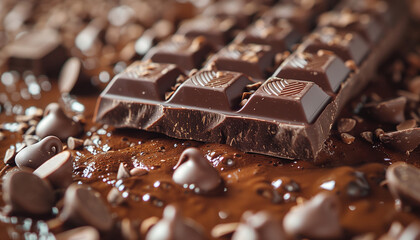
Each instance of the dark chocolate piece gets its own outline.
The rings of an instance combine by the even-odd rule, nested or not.
[[[267,118],[278,119],[299,123],[312,123],[324,108],[330,98],[327,94],[322,91],[317,85],[311,82],[307,82],[292,80],[288,80],[277,78],[270,78],[251,96],[245,105],[240,111],[240,113]]]
[[[231,71],[240,72],[245,74],[251,77],[256,81],[264,81],[268,76],[270,71],[274,64],[274,54],[270,46],[266,45],[248,44],[241,44],[233,43],[222,49],[212,57],[207,65],[207,67],[213,70],[226,71]]]
[[[242,222],[240,223],[232,237],[232,240],[251,240],[258,239],[271,240],[275,240],[286,239],[286,236],[282,229],[281,222],[275,220],[271,217],[269,213],[263,211],[253,214],[250,212],[245,212],[242,216]]]
[[[25,70],[31,70],[35,75],[46,74],[52,76],[56,76],[58,73],[61,66],[67,58],[65,50],[61,45],[60,35],[55,31],[51,29],[43,29],[45,30],[33,31],[25,34],[6,47],[6,52],[9,58],[8,62],[9,66],[9,69],[23,72]]]
[[[320,193],[311,199],[292,208],[290,210],[285,216],[283,220],[283,225],[286,232],[289,236],[316,239],[337,239],[342,237],[343,231],[340,225],[338,200],[337,196],[327,193]]]
[[[23,171],[18,171],[7,174],[3,183],[3,199],[9,209],[10,213],[24,216],[37,215],[47,215],[51,213],[54,202],[54,196],[53,191],[49,185],[37,176],[29,172]]]
[[[276,24],[271,24],[266,22],[262,20],[259,20],[242,32],[235,38],[235,42],[240,43],[244,43],[248,44],[251,43],[263,45],[269,45],[274,52],[277,53],[292,49],[292,46],[298,42],[301,38],[301,34],[295,30],[290,23],[285,20],[278,21]]]
[[[48,180],[52,185],[53,187],[58,188],[65,188],[69,186],[73,181],[72,176],[73,165],[72,164],[72,157],[69,151],[64,151],[57,154],[45,162],[34,171],[33,174],[38,175],[40,178]]]
[[[301,51],[312,53],[316,53],[320,50],[327,50],[332,52],[342,59],[343,61],[352,60],[358,65],[360,64],[366,55],[369,51],[369,46],[367,42],[356,33],[347,33],[338,31],[334,28],[328,27],[323,27],[311,35],[304,41],[300,47]]]
[[[373,102],[365,105],[365,108],[368,114],[373,117],[377,120],[381,122],[387,123],[398,124],[405,121],[405,117],[404,112],[407,100],[405,97],[399,97],[397,98],[380,102],[379,103]]]
[[[420,170],[414,166],[403,162],[393,163],[386,171],[386,179],[388,188],[395,199],[401,201],[397,204],[409,205],[408,206],[420,207],[420,186],[417,184],[420,180]]]
[[[222,180],[217,171],[200,152],[198,149],[192,148],[187,148],[182,154],[178,162],[174,168],[174,172],[172,178],[174,182],[180,185],[185,186],[190,189],[197,193],[205,193],[214,190],[222,184]]]
[[[342,133],[349,132],[354,128],[356,124],[356,120],[349,118],[342,118],[338,121],[337,125],[337,129],[339,133]]]
[[[36,128],[36,135],[42,138],[50,135],[55,136],[59,138],[63,141],[70,137],[75,137],[79,135],[83,130],[81,124],[68,117],[57,103],[51,103],[45,108],[44,115],[42,119],[38,124]]]
[[[54,136],[49,136],[44,138],[39,142],[32,145],[28,146],[17,153],[15,159],[16,165],[20,168],[25,168],[36,169],[49,159],[58,153],[61,152],[63,147],[60,139]]]
[[[170,99],[168,103],[193,106],[200,108],[227,111],[237,110],[241,95],[247,84],[251,83],[249,79],[240,73],[221,71],[210,71],[204,70],[197,73],[187,80],[181,85]]]
[[[170,39],[162,42],[155,47],[151,49],[143,59],[144,60],[150,60],[157,63],[170,63],[175,64],[179,67],[184,70],[190,70],[194,68],[200,68],[202,64],[210,53],[213,48],[209,42],[203,36],[199,36],[194,38],[187,38],[181,35],[175,35]]]
[[[418,147],[420,144],[420,128],[410,128],[408,129],[400,130],[392,132],[388,132],[383,134],[379,136],[380,139],[385,145],[397,150],[408,154]]]
[[[345,65],[341,59],[334,55],[326,54],[322,55],[298,52],[290,56],[276,71],[272,76],[288,79],[293,79],[313,82],[317,84],[325,91],[329,93],[336,93],[341,84],[347,77],[350,71]]]
[[[90,225],[90,226],[94,227],[100,231],[106,232],[112,229],[113,223],[112,217],[102,199],[95,195],[94,191],[80,185],[72,184],[67,189],[65,193],[64,200],[64,207],[59,217],[61,221],[72,224],[76,226]]]
[[[201,240],[206,238],[199,227],[191,220],[187,221],[181,216],[179,211],[174,206],[170,205],[165,208],[163,214],[163,218],[152,227],[148,232],[145,239],[148,240],[156,240],[154,239],[168,240],[172,239],[173,240]]]

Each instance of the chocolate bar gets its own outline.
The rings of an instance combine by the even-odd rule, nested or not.
[[[210,142],[226,143],[241,150],[291,159],[314,159],[321,149],[338,114],[346,102],[363,88],[374,75],[378,65],[395,47],[404,29],[406,19],[402,18],[392,26],[387,26],[387,32],[382,24],[375,32],[371,32],[371,21],[361,23],[355,17],[349,25],[333,23],[332,19],[339,19],[338,23],[345,22],[335,11],[324,15],[318,27],[328,26],[333,28],[348,40],[352,34],[360,34],[372,47],[369,55],[366,48],[356,49],[351,42],[324,50],[322,44],[314,47],[320,49],[315,53],[309,53],[307,40],[279,67],[273,76],[259,85],[255,85],[256,79],[243,74],[251,69],[243,65],[233,69],[226,69],[228,62],[221,63],[217,69],[207,68],[193,74],[177,85],[177,80],[183,77],[181,70],[177,70],[177,74],[169,76],[169,71],[150,73],[146,70],[152,65],[157,64],[157,68],[162,68],[160,64],[147,62],[136,62],[124,72],[116,76],[104,91],[98,100],[94,118],[98,122],[109,124],[119,127],[128,127],[163,133],[171,137]],[[216,59],[226,51],[227,46],[215,55]],[[128,75],[133,76],[128,87],[125,83]],[[165,66],[175,70],[175,64]],[[166,98],[161,97],[163,92],[169,93]],[[324,31],[317,31],[321,36]]]

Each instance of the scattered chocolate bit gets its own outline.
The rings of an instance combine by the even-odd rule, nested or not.
[[[72,157],[69,151],[64,151],[59,153],[48,160],[36,169],[33,173],[44,179],[48,180],[55,188],[65,188],[69,186],[73,181],[72,176],[73,168],[72,161]]]
[[[269,240],[286,239],[285,234],[282,229],[281,223],[275,220],[266,212],[260,212],[253,214],[250,212],[245,212],[242,217],[242,220],[232,237],[232,240],[245,240],[260,239]]]
[[[93,191],[83,186],[75,184],[71,184],[67,189],[65,193],[64,200],[64,207],[59,217],[62,221],[77,226],[89,225],[94,227],[102,232],[106,232],[110,230],[113,225],[113,221],[109,212],[102,199],[95,195]]]
[[[340,136],[343,142],[347,144],[351,144],[355,141],[355,137],[347,133],[341,133]]]
[[[74,137],[80,134],[83,129],[80,123],[73,121],[71,118],[67,117],[61,108],[57,103],[52,103],[47,106],[45,110],[43,119],[39,122],[36,128],[36,135],[42,138],[51,135],[56,136],[62,140],[66,140],[68,137],[72,136]]]
[[[4,163],[10,165],[15,165],[15,160],[16,152],[15,148],[10,148],[6,151],[4,159]]]
[[[366,132],[362,132],[360,135],[361,137],[370,143],[373,143],[373,133],[369,131],[364,131]]]
[[[110,204],[114,205],[114,206],[123,204],[124,203],[126,199],[122,196],[121,192],[116,188],[112,188],[109,192],[107,196],[107,200]]]
[[[354,61],[355,60],[349,60],[345,61],[346,68],[347,67],[353,71],[356,72],[358,69],[358,67]]]
[[[343,133],[350,132],[354,128],[356,124],[356,120],[355,120],[351,118],[342,118],[338,121],[337,126],[337,128],[339,133]]]
[[[83,145],[84,141],[81,139],[76,138],[72,137],[69,137],[67,140],[67,147],[72,150],[79,149],[83,147]]]
[[[26,147],[17,153],[15,160],[16,164],[19,168],[23,168],[27,167],[28,168],[35,169],[42,165],[46,161],[58,153],[61,152],[63,147],[61,141],[57,137],[53,136],[48,136],[43,139],[37,143]]]
[[[170,239],[175,240],[194,239],[198,240],[202,239],[206,239],[200,228],[192,221],[187,221],[181,216],[179,211],[172,205],[168,205],[164,210],[163,214],[163,218],[152,227],[149,231],[146,236],[146,240],[153,240],[157,239],[168,240]]]
[[[149,172],[145,169],[139,168],[134,168],[130,170],[129,174],[132,176],[142,176],[147,174]]]
[[[388,188],[395,199],[397,204],[397,207],[406,206],[420,207],[420,185],[413,183],[418,183],[420,180],[420,170],[414,166],[403,162],[397,162],[388,167],[386,174],[386,179]]]
[[[57,240],[75,240],[80,239],[80,240],[84,239],[89,240],[100,240],[100,235],[98,231],[94,228],[90,226],[85,226],[76,228],[60,233],[55,236]]]
[[[397,125],[396,128],[398,130],[404,130],[417,127],[417,125],[416,120],[412,119],[408,120],[407,120]]]
[[[211,236],[214,238],[221,238],[231,234],[235,232],[235,231],[239,225],[239,223],[235,222],[231,223],[225,223],[219,224],[213,227],[213,228],[211,231]]]
[[[204,192],[208,192],[217,188],[223,182],[219,174],[207,160],[203,156],[199,150],[195,148],[187,148],[182,154],[178,162],[174,168],[173,178],[174,182],[182,186],[187,185],[189,188],[192,184],[196,193]]]
[[[83,143],[83,147],[84,145],[85,147],[88,146],[94,146],[95,145],[91,139],[85,139]]]
[[[379,128],[374,131],[376,132],[374,132],[376,137],[379,138],[386,133],[385,132],[383,129]]]
[[[122,179],[129,178],[130,176],[130,172],[127,168],[124,163],[120,163],[117,174],[117,179]]]
[[[54,203],[54,196],[53,191],[49,185],[37,176],[29,172],[23,171],[15,171],[7,174],[3,183],[3,201],[7,204],[6,208],[11,214],[22,215],[45,215],[50,214]]]
[[[68,93],[76,91],[80,91],[86,92],[88,88],[88,90],[93,90],[88,77],[83,74],[82,64],[79,58],[75,57],[72,57],[65,62],[61,69],[60,74],[58,80],[58,88],[61,93]]]
[[[286,233],[291,236],[298,237],[321,239],[329,239],[340,238],[342,235],[342,230],[340,226],[338,199],[335,195],[324,193],[319,193],[311,199],[290,209],[290,210],[285,216],[283,222],[283,226]]]
[[[404,113],[405,107],[407,100],[405,97],[399,97],[394,99],[393,99],[386,101],[385,101],[378,103],[374,103],[366,104],[365,106],[369,113],[380,122],[396,124],[403,122],[405,119]]]
[[[413,151],[420,143],[420,128],[409,128],[411,129],[400,130],[392,132],[385,133],[379,137],[382,143],[391,148],[407,153],[407,154]]]

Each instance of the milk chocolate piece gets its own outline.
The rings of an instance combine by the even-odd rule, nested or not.
[[[274,54],[270,46],[266,45],[248,44],[241,44],[233,43],[222,49],[211,58],[209,64],[206,65],[213,70],[226,71],[231,71],[240,72],[245,74],[251,77],[256,81],[264,81],[268,77],[270,68],[272,68],[274,64]]]
[[[271,24],[266,22],[262,20],[259,20],[242,32],[235,38],[235,42],[240,43],[244,43],[248,44],[251,43],[263,45],[269,45],[274,52],[277,53],[292,49],[292,46],[298,42],[301,38],[301,34],[295,30],[290,23],[285,20],[279,21],[275,24]]]
[[[58,73],[61,66],[67,58],[65,50],[61,45],[60,35],[54,30],[50,29],[42,29],[44,30],[33,31],[25,34],[16,40],[6,48],[6,52],[9,58],[8,62],[9,66],[9,69],[23,72],[25,70],[31,70],[35,75],[46,74],[52,76],[56,76]]]
[[[80,185],[74,184],[68,187],[65,193],[64,200],[64,207],[59,217],[61,221],[77,226],[89,225],[96,228],[100,231],[105,232],[111,230],[113,223],[112,217],[102,199],[95,195],[94,191]]]
[[[337,196],[326,193],[320,193],[311,199],[290,209],[290,210],[283,219],[283,225],[286,232],[289,236],[316,239],[336,239],[342,237],[343,231],[340,225],[338,200]]]
[[[270,78],[252,95],[245,105],[240,111],[241,113],[268,118],[279,119],[299,123],[311,123],[319,114],[323,110],[329,99],[329,96],[325,93],[314,83],[292,80],[288,80],[277,78]]]
[[[54,136],[48,136],[43,139],[39,142],[23,149],[16,155],[15,159],[16,165],[20,168],[26,168],[35,169],[42,165],[46,161],[58,153],[61,152],[63,147],[60,139]]]
[[[352,60],[358,65],[360,64],[366,55],[369,51],[369,46],[367,42],[356,33],[347,33],[338,31],[334,28],[328,27],[323,27],[309,36],[301,45],[301,51],[307,52],[315,54],[320,50],[327,50],[332,52],[342,59],[344,62],[348,60]]]
[[[394,163],[387,169],[386,174],[387,185],[391,193],[395,199],[401,201],[402,204],[416,207],[420,207],[420,186],[413,183],[418,183],[420,180],[420,170],[414,166],[403,162]]]
[[[273,75],[280,78],[301,80],[314,82],[318,85],[325,91],[329,93],[335,93],[339,88],[341,84],[347,77],[350,71],[345,65],[341,59],[334,55],[325,54],[321,56],[316,54],[302,53],[298,53],[291,55],[276,71]]]
[[[38,175],[40,178],[48,180],[55,188],[65,188],[69,186],[73,181],[72,176],[73,165],[72,164],[72,157],[69,151],[64,151],[59,153],[48,160],[36,169],[32,174]]]
[[[150,50],[143,60],[150,60],[157,63],[169,63],[174,64],[184,70],[190,70],[194,68],[200,68],[202,64],[213,49],[212,45],[203,36],[199,36],[194,38],[187,38],[181,35],[175,35],[170,39],[162,42],[155,47]]]
[[[51,213],[54,202],[54,196],[53,191],[49,185],[37,176],[29,172],[23,171],[18,171],[7,174],[3,183],[3,200],[7,205],[12,214],[27,216],[35,215],[47,215]]]

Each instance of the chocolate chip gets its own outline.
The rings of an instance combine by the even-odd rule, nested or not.
[[[165,207],[163,214],[163,218],[152,227],[149,231],[146,236],[146,240],[165,239],[181,240],[186,239],[194,239],[198,240],[202,239],[206,239],[203,233],[201,228],[195,224],[192,220],[186,221],[180,214],[179,210],[170,204],[169,206]]]
[[[266,212],[261,211],[253,215],[251,212],[245,212],[242,217],[242,220],[232,237],[232,240],[243,240],[262,239],[266,240],[287,239],[281,227],[281,223],[275,220]]]
[[[124,163],[120,163],[118,170],[117,177],[117,179],[123,179],[128,178],[130,177],[130,173],[128,169],[127,168]]]
[[[36,135],[42,138],[51,135],[56,136],[62,140],[66,140],[68,137],[72,136],[74,137],[80,134],[83,129],[80,123],[73,121],[71,118],[67,117],[63,111],[57,103],[52,103],[47,106],[45,110],[43,119],[39,122],[36,128]]]
[[[64,200],[64,207],[59,217],[62,221],[73,225],[78,226],[89,225],[94,227],[100,231],[105,232],[110,231],[113,225],[113,221],[109,212],[102,199],[96,196],[94,192],[86,187],[75,184],[71,184],[67,189],[65,193]]]
[[[56,235],[56,240],[75,240],[80,239],[80,240],[84,239],[93,240],[100,240],[100,235],[98,231],[94,228],[89,226],[83,226],[85,227],[80,227],[66,231]]]
[[[8,150],[7,148],[4,159],[4,163],[10,165],[15,165],[15,161],[16,151],[14,148],[9,148]]]
[[[48,160],[35,170],[33,173],[44,179],[48,180],[55,188],[65,188],[69,186],[73,181],[72,176],[73,167],[72,162],[72,157],[69,151],[64,151],[59,153]]]
[[[109,192],[107,196],[107,200],[110,204],[115,205],[120,205],[125,202],[125,198],[122,195],[120,191],[116,188],[112,188]]]
[[[360,135],[361,137],[370,143],[373,143],[373,133],[369,131],[364,131],[366,132],[362,132]]]
[[[20,168],[28,168],[35,169],[42,165],[45,161],[49,159],[58,153],[62,151],[62,145],[61,140],[54,136],[48,136],[43,139],[39,142],[22,149],[22,150],[18,152],[15,158],[16,165]]]
[[[417,125],[416,120],[412,119],[408,120],[407,120],[397,125],[396,128],[398,130],[404,130],[417,127]]]
[[[76,138],[72,137],[69,137],[67,140],[67,147],[72,150],[79,149],[82,147],[83,147],[83,142],[85,142],[81,139]]]
[[[130,173],[131,176],[142,176],[147,174],[149,172],[145,169],[139,168],[135,168],[131,169],[129,173]]]
[[[344,133],[349,132],[354,128],[356,124],[356,120],[349,118],[342,118],[338,121],[337,125],[337,128],[339,133]]]
[[[404,152],[408,154],[414,150],[420,143],[420,128],[412,128],[408,129],[391,132],[385,133],[379,137],[382,143],[388,147],[392,148],[399,151]]]
[[[290,209],[288,213],[284,216],[283,225],[284,229],[287,234],[296,238],[304,237],[304,238],[327,239],[333,239],[342,237],[342,230],[340,225],[338,201],[338,198],[334,195],[323,192],[315,196],[311,199]]]
[[[380,122],[396,124],[403,122],[405,119],[404,113],[405,107],[407,100],[405,97],[399,97],[397,98],[389,100],[378,103],[376,103],[366,104],[365,106],[369,113]]]
[[[398,204],[403,205],[420,207],[420,184],[414,184],[420,182],[420,170],[414,166],[402,162],[398,162],[393,164],[386,170],[386,179],[388,188],[393,196],[396,200]]]
[[[174,168],[175,170],[172,177],[174,182],[182,186],[186,185],[190,188],[194,189],[194,191],[198,193],[203,192],[208,192],[215,189],[222,184],[222,180],[218,172],[213,167],[203,156],[198,149],[194,148],[187,148],[182,154],[178,162]]]
[[[340,136],[343,142],[347,144],[351,144],[355,141],[355,137],[347,133],[341,133]]]
[[[45,215],[50,214],[54,203],[54,196],[53,191],[49,185],[37,176],[29,172],[23,171],[15,171],[7,174],[3,183],[3,199],[12,214],[29,216],[27,215]]]

